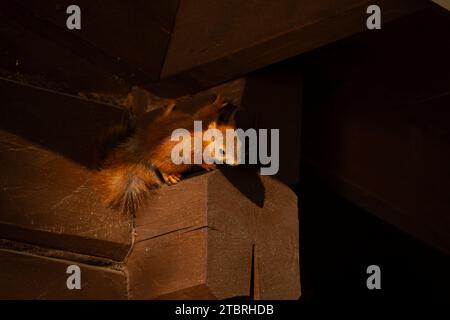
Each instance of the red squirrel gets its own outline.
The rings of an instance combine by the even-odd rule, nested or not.
[[[174,130],[180,128],[187,129],[192,137],[194,136],[194,121],[198,120],[202,121],[202,130],[214,128],[220,130],[225,137],[225,129],[236,129],[234,117],[235,111],[229,114],[228,118],[224,119],[222,111],[227,104],[219,94],[213,103],[208,103],[199,109],[193,115],[175,110],[176,103],[172,101],[165,106],[153,121],[148,121],[137,127],[135,133],[113,150],[102,164],[100,170],[95,174],[93,179],[95,190],[105,205],[124,212],[133,213],[139,208],[149,191],[165,183],[169,185],[177,183],[181,180],[183,174],[189,171],[195,166],[199,166],[209,171],[215,169],[216,165],[204,163],[198,164],[174,164],[171,158],[172,149],[179,142],[171,140],[171,135]],[[221,160],[233,158],[236,155],[225,155],[225,146],[219,146],[220,154],[211,154],[211,158]],[[203,148],[212,143],[218,143],[213,140],[202,140]],[[191,154],[192,159],[195,153],[202,150],[196,150],[192,143]],[[228,161],[230,165],[238,162]]]

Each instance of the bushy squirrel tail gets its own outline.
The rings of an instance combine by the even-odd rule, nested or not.
[[[149,190],[159,187],[163,183],[156,170],[151,166],[147,164],[129,164],[127,163],[106,168],[96,173],[94,179],[95,188],[97,192],[107,206],[125,213],[134,214],[141,206]]]

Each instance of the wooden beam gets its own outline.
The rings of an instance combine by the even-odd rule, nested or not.
[[[108,209],[102,207],[89,187],[90,171],[83,167],[55,153],[48,151],[13,134],[2,130],[0,134],[0,166],[7,169],[1,171],[0,178],[1,191],[0,196],[0,238],[4,238],[61,249],[119,260],[123,260],[131,246],[131,218]]]
[[[154,93],[172,98],[188,93],[194,93],[241,76],[250,72],[365,30],[367,17],[366,10],[371,3],[366,0],[333,1],[329,0],[283,0],[270,2],[259,0],[250,1],[243,5],[239,0],[201,1],[176,0],[135,3],[120,1],[106,7],[91,1],[81,1],[77,3],[82,11],[82,30],[67,30],[66,25],[67,14],[65,10],[72,2],[56,0],[46,2],[14,0],[0,8],[1,21],[0,38],[9,46],[3,53],[2,65],[11,71],[17,71],[55,78],[56,82],[65,82],[78,89],[90,90],[107,89],[117,91],[133,84],[144,85]],[[425,7],[429,2],[425,0],[382,0],[377,3],[382,9],[383,23],[403,16]]]
[[[135,245],[128,259],[127,269],[130,276],[131,297],[137,299],[156,298],[183,298],[187,295],[205,299],[211,298],[220,299],[242,296],[250,297],[251,291],[256,299],[297,299],[300,294],[297,203],[295,194],[285,186],[271,178],[257,176],[254,172],[244,169],[229,168],[226,170],[213,172],[188,179],[177,185],[164,188],[149,198],[145,207],[136,214],[136,234]],[[258,273],[254,280],[258,283],[250,283],[254,272]],[[257,266],[251,263],[256,260]]]
[[[60,33],[49,30],[45,26],[33,24],[35,17],[22,16],[23,10],[19,8],[12,12],[5,10],[14,3],[10,2],[0,7],[0,39],[4,45],[0,50],[1,76],[10,76],[14,79],[31,79],[33,84],[73,94],[83,90],[108,90],[122,93],[127,90],[128,84],[119,77],[112,67],[105,63],[106,59],[102,56],[97,58],[100,62],[96,61],[95,54],[85,56],[80,54],[80,48],[87,47],[75,44],[76,50],[72,49],[70,45],[64,45],[54,41],[52,37],[57,37]],[[70,35],[64,34],[63,39]],[[66,42],[72,43],[69,38]],[[92,50],[87,49],[92,54]]]
[[[127,295],[126,278],[123,272],[104,267],[100,267],[82,264],[67,260],[44,257],[21,252],[0,249],[0,299],[38,299],[47,300],[62,299],[66,300],[71,299],[103,299],[107,300],[116,299],[126,299]],[[69,290],[66,284],[67,278],[71,275],[66,273],[68,266],[75,264],[78,265],[81,271],[81,290]]]
[[[441,31],[450,27],[449,19],[431,11],[425,11],[395,22],[383,29],[376,35],[369,32],[316,52],[303,62],[309,67],[305,79],[307,94],[304,106],[304,139],[302,156],[323,178],[323,184],[383,219],[433,246],[450,253],[450,224],[448,218],[450,203],[447,191],[450,187],[450,172],[448,164],[450,160],[449,130],[447,124],[450,120],[450,85],[450,45]]]
[[[9,241],[0,241],[0,297],[22,299],[219,299],[238,297],[249,297],[257,299],[297,299],[300,294],[297,200],[294,193],[275,179],[257,176],[245,169],[212,172],[188,179],[175,186],[161,188],[149,197],[147,204],[136,216],[135,241],[130,254],[125,261],[117,263],[96,257],[64,251],[73,249],[57,250]],[[66,270],[69,265],[78,265],[81,270],[81,290],[68,290],[66,284],[67,276]],[[28,241],[38,243],[39,237]]]
[[[55,0],[49,1],[44,5],[38,1],[30,1],[14,0],[2,9],[9,15],[14,17],[23,27],[31,27],[35,33],[39,34],[63,47],[67,47],[80,56],[97,65],[102,66],[125,79],[136,82],[158,80],[178,5],[178,0],[141,2],[139,4],[126,1],[115,2],[106,6],[90,1],[78,1],[77,5],[81,8],[82,16],[82,25],[80,30],[68,30],[66,26],[66,20],[69,16],[66,12],[67,7],[73,4],[70,0]]]
[[[241,1],[186,1],[181,2],[161,76],[161,81],[157,86],[149,85],[151,89],[167,95],[179,94],[183,92],[193,92],[242,75],[260,68],[311,50],[362,31],[366,30],[367,8],[372,2],[365,0],[332,1],[328,0],[286,0],[269,2],[265,1],[251,1],[243,5]],[[376,2],[382,9],[383,24],[423,8],[429,3],[425,0],[384,0]]]
[[[130,119],[128,111],[115,106],[94,102],[75,96],[63,94],[52,90],[48,90],[3,78],[0,78],[0,94],[5,98],[0,107],[0,126],[7,130],[46,148],[54,151],[87,167],[91,168],[97,165],[99,155],[97,151],[102,138],[110,131],[112,127],[126,126]]]
[[[4,238],[121,260],[125,257],[131,245],[131,218],[101,207],[89,187],[89,182],[92,172],[88,169],[96,166],[100,137],[112,127],[123,123],[127,117],[126,111],[112,106],[91,102],[87,100],[6,80],[0,79],[0,91],[5,100],[0,107],[0,124],[3,129],[0,132],[0,160],[2,168],[9,168],[0,172],[1,191],[0,196],[0,238]]]
[[[450,11],[450,0],[432,0],[433,2]]]

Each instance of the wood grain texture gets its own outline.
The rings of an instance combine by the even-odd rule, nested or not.
[[[90,1],[78,1],[82,14],[82,30],[68,30],[65,25],[68,15],[64,12],[71,1],[34,1],[13,0],[0,8],[0,37],[10,48],[0,51],[3,65],[10,70],[40,75],[64,82],[73,88],[123,90],[128,86],[135,84],[153,86],[156,93],[173,97],[188,93],[193,93],[236,78],[263,67],[286,59],[365,30],[367,17],[366,8],[372,2],[365,0],[347,0],[343,1],[323,0],[290,0],[270,1],[254,0],[243,2],[236,0],[205,1],[174,0],[166,1],[117,1],[106,6]],[[383,23],[411,13],[426,6],[429,2],[425,0],[384,0],[377,3],[382,9]]]
[[[209,178],[208,191],[208,224],[212,229],[225,230],[234,237],[249,239],[254,246],[254,284],[253,293],[255,299],[297,299],[300,295],[299,258],[298,217],[297,198],[289,188],[272,177],[264,176],[259,176],[255,173],[244,168],[229,168],[221,173],[216,173]],[[227,194],[227,199],[223,198],[222,194]]]
[[[7,80],[0,79],[0,91],[4,100],[0,107],[1,149],[0,160],[2,168],[7,168],[0,172],[1,189],[0,196],[0,237],[120,260],[125,257],[131,245],[131,218],[102,207],[89,187],[91,172],[87,167],[95,167],[100,138],[112,126],[123,123],[127,117],[127,113],[119,108],[91,102],[87,100]]]
[[[254,294],[254,299],[273,300],[297,299],[301,295],[299,267],[299,249],[298,216],[292,213],[298,211],[296,198],[293,198],[291,190],[277,180],[268,178],[264,181],[265,189],[265,204],[263,209],[257,216],[256,222],[257,226],[255,235],[254,272],[255,283]]]
[[[250,296],[253,284],[257,290],[254,297],[260,299],[297,299],[300,294],[297,203],[295,195],[285,186],[272,178],[257,176],[254,172],[244,168],[228,168],[221,171],[217,171],[190,178],[176,185],[162,188],[156,193],[149,197],[147,204],[136,215],[136,243],[128,259],[127,268],[130,278],[131,298],[182,298],[188,296],[205,299],[213,297],[220,299],[242,296]],[[259,262],[256,268],[258,284],[251,283],[254,258]]]
[[[70,261],[39,256],[0,249],[0,299],[60,299],[64,300],[81,299],[97,299],[101,300],[120,299],[127,299],[127,294],[126,278],[124,273],[104,267],[98,267],[81,264]],[[67,267],[74,264],[79,265],[81,272],[81,290],[68,290],[66,283],[67,279],[70,275],[66,273]]]
[[[178,299],[183,298],[187,295],[194,296],[199,299],[221,299],[236,296],[243,296],[248,295],[250,283],[251,253],[251,244],[240,239],[229,238],[228,236],[205,227],[188,230],[178,230],[149,240],[136,243],[128,260],[127,267],[130,284],[130,299],[143,299],[164,298]]]
[[[90,172],[81,166],[56,154],[5,131],[0,131],[0,159],[1,167],[8,169],[0,171],[0,237],[35,244],[121,260],[125,257],[131,245],[131,217],[116,212],[105,208],[98,202],[96,196],[89,187]]]
[[[242,75],[249,72],[335,41],[366,29],[366,9],[372,2],[364,0],[335,1],[327,0],[311,0],[297,1],[287,0],[270,2],[254,0],[245,2],[235,1],[181,1],[171,40],[161,75],[162,84],[171,86],[175,83],[182,83],[186,90],[198,90]],[[386,0],[376,3],[383,8],[383,23],[411,13],[428,5],[426,0]]]
[[[50,30],[48,34],[42,33],[46,26],[35,26],[25,17],[18,16],[13,12],[6,12],[4,4],[0,9],[0,39],[3,45],[0,49],[0,65],[2,73],[11,74],[16,78],[27,77],[32,77],[34,84],[70,93],[76,93],[83,90],[107,90],[124,93],[129,85],[104,63],[97,63],[88,57],[79,56],[76,51],[67,46],[59,44],[53,41],[54,33]]]
[[[79,56],[130,81],[150,81],[158,79],[160,71],[165,55],[178,4],[178,0],[164,1],[141,1],[137,2],[119,1],[106,5],[90,1],[78,1],[82,16],[80,30],[68,30],[66,26],[67,17],[66,8],[73,3],[69,1],[47,1],[44,6],[41,1],[27,1],[15,0],[8,4],[4,9],[10,16],[14,16],[21,24],[27,27],[36,27],[34,32],[48,38],[60,46],[69,48]]]
[[[105,104],[93,102],[76,96],[68,95],[2,78],[0,78],[0,93],[4,99],[0,107],[0,126],[5,129],[66,157],[86,167],[94,168],[98,165],[100,145],[104,137],[115,127],[126,127],[130,118],[127,110]]]
[[[444,8],[450,11],[450,1],[448,0],[431,0],[434,2]]]

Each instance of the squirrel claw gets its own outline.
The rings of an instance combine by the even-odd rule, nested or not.
[[[163,173],[162,172],[162,176],[164,180],[167,185],[170,185],[178,183],[181,179],[181,175],[179,174],[168,175]]]
[[[174,176],[169,176],[168,178],[171,183],[174,184],[178,183],[179,179],[178,181]]]

